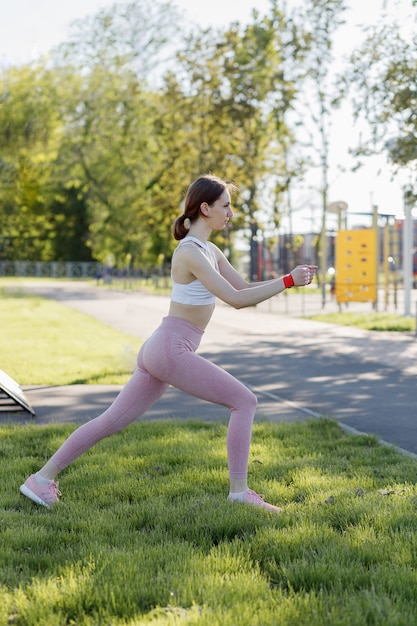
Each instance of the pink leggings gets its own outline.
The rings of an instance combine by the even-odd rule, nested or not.
[[[201,329],[188,322],[176,317],[165,317],[160,325],[140,349],[137,360],[138,366],[131,378],[115,399],[111,406],[98,417],[86,423],[73,432],[53,456],[51,460],[62,470],[100,440],[122,430],[146,412],[163,394],[170,385],[198,398],[227,407],[231,412],[227,435],[227,447],[230,478],[243,479],[247,478],[248,461],[253,421],[256,409],[256,396],[246,387],[231,375],[216,365],[195,353],[200,343],[203,333]]]

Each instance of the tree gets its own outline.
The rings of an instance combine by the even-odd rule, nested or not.
[[[141,224],[146,228],[143,212],[147,209],[143,191],[149,175],[148,168],[152,167],[153,155],[150,108],[134,74],[122,67],[111,73],[106,68],[96,67],[83,80],[77,94],[77,102],[64,112],[65,132],[60,155],[61,162],[71,173],[73,180],[86,189],[90,226],[89,243],[95,258],[105,263],[110,254],[122,264],[127,254],[140,255],[143,240]]]
[[[4,129],[0,137],[0,145],[2,156],[0,163],[0,215],[2,228],[3,248],[0,253],[5,259],[32,259],[49,260],[55,258],[55,248],[54,243],[55,231],[51,214],[51,208],[57,188],[53,173],[53,165],[58,149],[62,126],[58,111],[56,95],[56,83],[53,71],[41,64],[4,70],[2,77],[2,97],[0,101],[0,128]]]
[[[286,15],[278,0],[272,0],[270,14],[263,16],[254,10],[250,24],[234,23],[224,31],[197,29],[186,37],[168,71],[154,70],[159,60],[173,51],[173,31],[179,31],[178,13],[169,3],[153,4],[148,0],[123,5],[117,4],[73,26],[71,38],[55,52],[48,64],[11,70],[5,78],[0,110],[2,160],[0,164],[0,214],[3,234],[8,231],[3,250],[11,251],[10,241],[18,241],[27,258],[78,260],[92,257],[105,263],[111,256],[117,264],[152,265],[168,260],[174,246],[169,227],[178,215],[185,190],[195,176],[210,171],[238,183],[241,190],[234,226],[249,229],[258,219],[278,226],[283,197],[288,191],[302,160],[293,156],[294,134],[288,126],[300,79],[314,74],[317,86],[325,80],[319,50],[327,49],[332,25],[342,0],[308,0],[317,12],[311,30],[305,30],[304,17]],[[217,234],[218,244],[229,248],[228,232]],[[322,107],[318,112],[328,116],[327,99]],[[322,140],[326,141],[325,125],[321,125]]]
[[[116,70],[124,65],[134,72],[140,81],[148,81],[151,76],[155,77],[155,71],[159,64],[166,63],[171,56],[177,42],[181,17],[179,11],[170,0],[134,0],[130,2],[118,3],[102,8],[95,14],[73,22],[68,40],[59,46],[54,52],[54,61],[61,66],[70,65],[83,70],[98,66],[104,67],[110,70]]]
[[[237,183],[241,190],[239,201],[240,216],[233,219],[234,226],[249,226],[260,214],[262,219],[278,221],[277,204],[271,197],[278,188],[281,193],[285,179],[284,148],[293,141],[285,121],[285,113],[291,107],[295,92],[293,81],[286,74],[284,59],[290,47],[293,34],[289,29],[284,15],[273,2],[270,16],[262,16],[254,10],[251,23],[243,26],[235,22],[225,32],[199,29],[189,35],[185,47],[178,55],[179,70],[166,76],[164,100],[175,114],[163,118],[166,135],[176,135],[171,150],[181,164],[181,169],[188,173],[188,181],[199,174],[211,171]],[[217,236],[217,243],[228,247],[227,232]],[[170,123],[175,133],[169,131]]]
[[[357,90],[353,100],[356,116],[365,118],[369,124],[370,135],[364,138],[356,153],[368,155],[385,151],[388,157],[395,166],[416,169],[417,163],[417,2],[412,2],[406,26],[397,20],[388,21],[386,15],[381,22],[368,30],[366,39],[358,51],[352,55],[353,69],[348,78],[355,84]],[[403,3],[398,9],[405,7]]]
[[[321,174],[320,196],[322,216],[319,244],[320,274],[323,308],[326,300],[327,251],[326,246],[326,220],[329,184],[328,180],[330,147],[329,142],[329,133],[332,111],[338,106],[341,96],[340,90],[336,86],[336,77],[331,70],[333,58],[332,51],[336,29],[343,24],[343,14],[346,9],[346,0],[305,0],[301,8],[294,11],[293,21],[299,25],[298,31],[300,38],[299,43],[300,51],[299,56],[300,62],[299,80],[303,87],[298,94],[299,112],[298,119],[298,139],[310,152],[313,166],[319,167]],[[304,138],[299,134],[302,128]]]
[[[56,51],[55,62],[64,70],[77,75],[79,81],[71,97],[64,102],[62,114],[65,121],[65,135],[60,155],[65,167],[71,171],[73,179],[85,188],[90,220],[90,234],[88,243],[95,258],[105,262],[111,257],[119,264],[125,264],[127,259],[136,264],[155,261],[155,238],[146,236],[160,222],[152,202],[152,190],[156,172],[163,170],[164,150],[163,139],[158,133],[158,118],[160,110],[160,98],[156,86],[150,87],[148,78],[158,59],[162,58],[163,50],[172,45],[173,34],[178,26],[178,14],[170,3],[155,4],[146,0],[105,8],[96,15],[74,25],[72,38]]]

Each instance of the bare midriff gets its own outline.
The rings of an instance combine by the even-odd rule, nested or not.
[[[193,324],[203,330],[206,328],[212,316],[216,304],[198,305],[186,305],[174,302],[171,301],[168,315],[183,319]]]

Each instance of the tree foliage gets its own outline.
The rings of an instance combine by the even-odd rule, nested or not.
[[[183,167],[193,176],[206,171],[217,173],[237,183],[241,191],[238,204],[240,216],[234,219],[234,226],[247,225],[261,212],[266,216],[276,208],[276,203],[269,201],[269,208],[265,204],[266,192],[273,197],[273,190],[284,188],[284,147],[293,140],[285,120],[285,114],[292,106],[296,91],[293,78],[286,70],[284,61],[290,50],[294,36],[283,14],[273,2],[270,14],[264,17],[254,10],[251,23],[245,26],[235,23],[222,33],[198,30],[188,37],[185,49],[178,55],[179,74],[169,77],[169,93],[183,94],[185,121],[180,125],[187,131],[182,136],[185,148],[180,151],[184,156]]]
[[[164,156],[155,124],[160,98],[146,85],[145,77],[165,46],[172,45],[172,36],[176,26],[177,13],[168,2],[158,5],[143,0],[103,10],[93,17],[74,25],[71,39],[55,52],[52,65],[44,63],[4,72],[0,119],[0,127],[4,129],[2,140],[3,156],[0,169],[2,180],[0,212],[2,224],[3,258],[60,259],[64,257],[78,260],[91,257],[104,262],[110,257],[123,264],[127,257],[146,263],[155,260],[147,255],[151,247],[146,231],[156,219],[149,194],[149,183]]]
[[[364,116],[369,123],[371,132],[358,148],[358,154],[370,154],[384,150],[395,165],[413,168],[417,166],[417,7],[414,1],[410,7],[408,25],[408,36],[404,32],[404,24],[400,24],[398,20],[390,21],[384,20],[368,30],[364,44],[352,57],[352,70],[348,78],[354,82],[357,90],[354,100],[356,116]]]
[[[69,40],[53,54],[53,65],[28,66],[5,74],[4,94],[0,115],[5,150],[0,173],[2,177],[2,230],[10,255],[27,258],[56,259],[71,255],[77,260],[90,249],[92,257],[104,262],[112,258],[118,263],[151,264],[168,259],[174,246],[169,228],[179,212],[186,186],[199,174],[210,171],[238,182],[242,188],[242,218],[252,219],[263,205],[263,193],[268,181],[283,177],[283,147],[292,140],[284,119],[295,95],[293,79],[286,74],[284,62],[294,36],[276,2],[272,3],[269,17],[254,12],[252,22],[245,27],[233,23],[225,32],[199,29],[184,37],[184,44],[176,49],[175,70],[156,70],[157,63],[173,51],[174,33],[179,32],[178,11],[168,2],[138,1],[112,6],[73,26]]]
[[[60,65],[70,65],[81,69],[100,66],[110,71],[116,71],[122,66],[128,66],[136,75],[140,81],[148,80],[155,71],[157,65],[167,61],[176,45],[179,45],[179,29],[181,18],[179,11],[170,0],[134,0],[126,3],[118,3],[102,8],[95,14],[73,22],[68,40],[58,47],[54,54],[56,62]]]
[[[2,258],[13,259],[62,260],[68,253],[80,259],[86,254],[80,241],[77,251],[70,241],[79,231],[77,223],[73,229],[71,210],[75,206],[69,190],[57,173],[57,161],[63,129],[58,103],[63,95],[59,85],[59,73],[40,65],[5,69],[1,81],[2,96],[0,102],[0,146],[1,150],[0,169],[0,213],[2,238],[0,244]],[[85,204],[77,198],[78,213],[85,213]]]
[[[329,118],[337,99],[329,79],[332,39],[344,13],[344,0],[307,0],[298,11],[287,13],[285,0],[272,0],[265,16],[255,9],[248,24],[232,23],[224,30],[196,28],[187,32],[176,7],[169,1],[136,0],[101,9],[97,14],[73,24],[68,40],[48,58],[23,67],[3,69],[0,78],[0,259],[113,261],[118,265],[155,265],[168,261],[175,245],[171,235],[171,224],[180,212],[185,190],[194,177],[209,171],[236,182],[240,189],[234,228],[248,228],[258,218],[276,226],[280,223],[284,196],[305,165],[306,157],[317,138],[325,201]],[[355,67],[360,102],[373,126],[375,143],[383,141],[388,126],[395,141],[390,144],[391,155],[398,163],[411,162],[415,153],[415,98],[416,70],[415,41],[401,42],[391,29],[388,47],[383,32],[374,32]],[[217,242],[227,248],[234,233],[218,233]],[[316,130],[309,136],[307,130],[316,124]],[[306,132],[300,142],[299,128]]]
[[[300,51],[298,57],[300,62],[297,70],[297,78],[300,84],[300,97],[297,103],[298,129],[300,140],[305,143],[306,152],[310,152],[310,164],[320,168],[322,176],[321,195],[325,206],[327,202],[329,146],[329,132],[333,110],[339,105],[340,95],[335,74],[332,70],[332,64],[334,60],[333,50],[334,40],[340,27],[344,22],[344,14],[347,8],[345,0],[305,0],[302,5],[294,11],[293,18],[296,24],[303,24],[304,28],[298,29],[300,39],[298,43]]]

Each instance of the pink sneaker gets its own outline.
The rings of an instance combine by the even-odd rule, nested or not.
[[[20,487],[20,492],[35,502],[49,509],[58,501],[58,497],[61,493],[58,488],[58,483],[53,481],[52,481],[46,486],[38,484],[35,478],[35,475],[31,475]]]
[[[254,490],[248,489],[245,494],[242,500],[231,500],[230,496],[228,500],[240,502],[264,509],[265,510],[277,513],[281,513],[281,509],[264,501],[264,496],[257,494]]]

